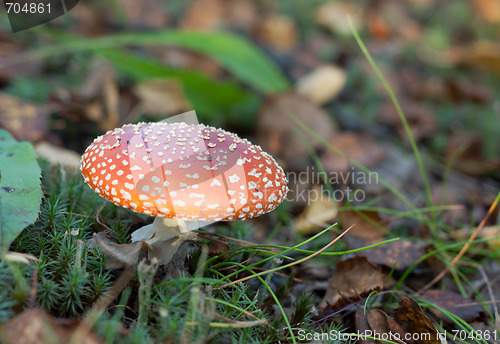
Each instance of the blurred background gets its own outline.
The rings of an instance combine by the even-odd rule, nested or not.
[[[285,342],[300,327],[319,331],[368,328],[362,297],[370,295],[370,306],[394,308],[396,295],[420,290],[451,263],[471,237],[478,238],[438,287],[420,296],[459,316],[463,324],[435,311],[433,321],[443,329],[495,329],[497,309],[490,310],[490,323],[478,322],[499,298],[500,217],[494,209],[480,231],[475,232],[500,190],[500,0],[377,0],[367,1],[301,0],[197,0],[189,1],[135,0],[82,0],[67,14],[37,27],[13,34],[4,10],[0,15],[0,125],[18,140],[31,142],[40,158],[44,196],[38,221],[17,237],[10,249],[40,257],[39,268],[0,265],[0,323],[28,306],[37,304],[57,317],[80,317],[111,284],[118,272],[105,270],[105,257],[91,244],[94,233],[113,234],[113,241],[127,247],[130,233],[152,219],[115,206],[96,195],[83,182],[78,170],[80,156],[96,136],[127,123],[162,120],[167,117],[195,109],[201,122],[237,133],[272,154],[288,174],[290,192],[286,201],[272,213],[243,222],[218,223],[205,229],[200,236],[214,260],[206,273],[215,278],[214,286],[245,275],[259,258],[272,256],[246,248],[251,243],[265,244],[303,263],[249,282],[236,284],[238,289],[209,289],[198,305],[191,296],[201,291],[191,280],[156,285],[152,303],[144,308],[159,319],[147,325],[137,306],[137,280],[109,310],[115,320],[97,322],[98,334],[126,343],[156,342],[190,342],[193,323],[185,326],[185,319],[198,321],[198,342]],[[397,99],[407,121],[402,120],[396,105],[352,34],[355,29]],[[215,313],[205,312],[203,302],[221,297],[225,326],[208,329]],[[320,256],[308,260],[353,224],[354,228]],[[337,255],[341,251],[357,249],[389,239],[394,241],[359,252]],[[284,264],[283,255],[277,255],[257,272]],[[407,306],[398,312],[418,320],[426,317]],[[188,270],[194,275],[200,250],[190,258]],[[19,342],[18,325],[11,325],[13,342]],[[21,317],[19,328],[38,323]],[[170,278],[167,270],[161,270],[162,278]],[[385,291],[372,298],[374,289]],[[230,247],[240,251],[226,255]],[[484,308],[477,303],[489,299]]]
[[[288,172],[301,172],[319,166],[329,173],[349,172],[352,165],[333,151],[332,147],[369,168],[419,204],[423,204],[422,185],[410,146],[410,140],[391,100],[356,43],[348,22],[349,17],[399,101],[411,128],[411,132],[425,159],[436,203],[460,204],[466,207],[462,220],[472,214],[479,220],[498,189],[500,147],[497,140],[500,134],[500,3],[495,0],[481,0],[444,2],[428,0],[329,1],[323,0],[305,1],[197,0],[193,1],[129,0],[91,1],[81,1],[67,14],[44,25],[12,35],[5,13],[0,21],[0,125],[19,139],[33,142],[39,155],[75,168],[84,149],[97,135],[126,123],[161,120],[169,116],[194,109],[202,122],[230,130],[250,139],[278,158]],[[366,201],[379,196],[385,206],[402,208],[400,199],[384,195],[383,186],[370,185]],[[300,213],[307,204],[293,196],[292,186],[293,212]],[[298,120],[314,133],[308,135],[297,124]],[[303,187],[310,190],[315,182]],[[447,174],[449,168],[458,173]]]

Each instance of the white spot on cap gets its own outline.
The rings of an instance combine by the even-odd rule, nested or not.
[[[123,199],[127,200],[131,200],[132,198],[130,193],[126,191],[122,190],[121,191],[121,192]]]
[[[229,180],[231,183],[235,183],[239,181],[240,179],[240,177],[236,174],[231,175],[233,176],[229,176]]]
[[[124,186],[130,190],[133,190],[134,189],[134,185],[129,183],[124,183]]]
[[[159,183],[161,181],[159,177],[155,176],[154,177],[153,175],[152,180],[154,183]]]
[[[145,201],[143,200],[147,200],[150,198],[148,196],[140,194],[139,197],[139,199]]]
[[[210,187],[216,186],[220,186],[222,185],[218,179],[213,179],[212,184],[211,182]]]
[[[175,202],[174,200],[174,205],[177,206],[183,207],[185,206],[185,202],[184,202],[180,200],[176,200]]]

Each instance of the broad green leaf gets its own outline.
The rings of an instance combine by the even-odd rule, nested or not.
[[[7,132],[0,128],[0,251],[2,254],[6,252],[11,243],[21,232],[25,228],[36,220],[38,216],[42,194],[40,182],[41,172],[36,160],[36,157],[32,145],[26,142],[18,142]]]
[[[170,45],[180,47],[201,53],[214,59],[243,82],[263,92],[269,93],[287,90],[290,86],[287,80],[274,63],[253,45],[242,37],[232,34],[220,32],[201,32],[168,30],[164,31],[128,34],[119,34],[95,38],[80,38],[63,34],[53,36],[65,42],[38,48],[24,56],[28,60],[45,58],[63,53],[69,53],[81,51],[102,51],[103,49],[116,48],[128,45],[138,46],[143,45]]]
[[[235,82],[217,82],[198,72],[194,71],[169,68],[158,62],[144,57],[137,57],[114,50],[103,50],[99,54],[112,62],[117,69],[135,80],[140,81],[155,78],[171,78],[176,80],[182,85],[184,93],[196,110],[202,120],[207,120],[209,117],[211,123],[216,124],[223,115],[226,122],[231,121],[231,118],[238,118],[240,123],[248,119],[245,124],[251,125],[253,117],[257,109],[259,102],[258,98],[254,95],[242,89]]]

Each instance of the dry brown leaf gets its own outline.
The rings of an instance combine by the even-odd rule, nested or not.
[[[418,140],[432,137],[437,129],[437,124],[435,118],[429,110],[418,102],[408,101],[402,100],[401,105],[405,116],[415,140]],[[379,116],[381,123],[385,124],[394,128],[400,137],[404,139],[408,139],[408,136],[405,130],[405,128],[393,103],[388,101],[380,108],[380,116]]]
[[[154,80],[149,80],[135,85],[134,90],[135,95],[141,100],[139,105],[144,112],[148,114],[160,115],[160,116],[165,117],[173,114],[182,113],[191,109],[191,106],[183,94],[182,86],[175,80],[158,79]]]
[[[319,196],[309,200],[309,204],[303,212],[299,216],[296,221],[295,226],[298,232],[304,235],[316,234],[320,229],[328,227],[337,216],[338,212],[338,204],[326,194],[322,194],[321,186],[315,185],[313,188],[314,194]]]
[[[485,158],[485,143],[483,138],[473,133],[461,133],[449,137],[446,149],[446,156],[450,159],[455,160],[453,167],[456,170],[469,175],[474,175],[485,174],[489,172],[495,172],[500,166],[500,160],[489,160]]]
[[[99,129],[106,131],[117,127],[119,123],[119,93],[115,78],[115,74],[112,66],[108,62],[98,61],[92,65],[85,83],[79,93],[82,98],[87,100],[88,102],[84,109],[88,119],[98,123]]]
[[[267,152],[284,160],[288,168],[294,170],[300,170],[309,164],[309,153],[306,145],[319,149],[322,145],[315,139],[306,134],[302,135],[297,134],[302,131],[292,118],[291,115],[295,116],[306,126],[318,136],[326,140],[332,139],[336,131],[336,127],[329,115],[323,110],[312,103],[308,99],[293,92],[288,92],[282,94],[274,95],[269,97],[259,112],[257,120],[257,133],[259,142]]]
[[[46,313],[44,310],[35,308],[28,309],[17,315],[5,323],[1,325],[0,332],[0,338],[2,343],[11,344],[23,343],[24,344],[42,344],[65,343],[69,343],[80,321],[76,319],[57,319]],[[77,343],[86,344],[100,344],[105,342],[93,333],[87,333],[85,337],[80,339]]]
[[[79,154],[65,148],[55,146],[48,142],[44,141],[35,145],[35,151],[39,157],[47,159],[51,164],[56,165],[60,165],[76,171],[79,167],[81,158]]]
[[[266,44],[280,52],[289,52],[296,47],[298,35],[296,26],[294,22],[291,18],[281,15],[272,15],[274,16],[269,16],[262,20],[257,30],[259,38]]]
[[[190,6],[180,22],[180,29],[190,30],[212,31],[217,29],[222,23],[225,17],[225,6],[223,0],[196,0],[191,2]]]
[[[422,298],[439,307],[452,313],[467,322],[472,322],[476,320],[484,320],[486,317],[485,309],[477,302],[463,297],[459,294],[448,290],[429,290],[424,295],[423,293]],[[454,321],[437,309],[431,308],[431,312],[439,319],[451,324],[455,322]]]
[[[309,74],[303,77],[297,81],[296,88],[297,93],[303,95],[309,99],[314,103],[320,105],[324,105],[338,95],[345,85],[347,77],[343,69],[333,65],[324,65],[317,68]]]
[[[258,20],[259,13],[258,12],[257,3],[252,0],[231,0],[226,4],[227,14],[227,21],[229,26],[242,29],[246,31],[250,31],[255,27]]]
[[[361,297],[367,296],[371,292],[375,290],[380,290],[384,287],[384,283],[386,276],[381,267],[372,264],[364,257],[357,256],[338,263],[336,269],[330,279],[328,288],[325,296],[320,305],[321,308],[329,307],[332,308],[337,308],[357,300]]]
[[[30,102],[0,92],[0,126],[10,132],[16,139],[29,141],[33,142],[42,139],[46,134],[48,123],[49,108],[46,106],[38,106]]]
[[[169,21],[167,16],[167,12],[164,8],[164,2],[160,0],[143,0],[139,1],[133,0],[117,0],[117,5],[124,11],[126,18],[126,23],[128,26],[152,29],[154,28],[159,29],[164,28],[168,25]]]
[[[477,41],[465,46],[459,46],[453,47],[444,53],[442,57],[445,62],[452,64],[463,65],[488,71],[498,74],[500,74],[500,44],[487,41]]]
[[[109,63],[101,60],[96,60],[91,66],[86,79],[83,85],[79,91],[72,91],[62,87],[56,90],[54,98],[59,108],[59,112],[61,116],[73,121],[91,121],[96,123],[101,131],[106,131],[117,127],[120,121],[120,96],[113,68]]]
[[[363,8],[353,3],[345,2],[329,1],[318,8],[315,13],[315,22],[319,25],[329,30],[334,33],[345,35],[351,34],[348,18],[350,17],[353,24],[357,31],[360,31],[363,21]]]
[[[492,248],[496,249],[500,248],[500,225],[495,225],[493,226],[486,226],[482,228],[479,234],[482,238],[488,239],[487,244]]]
[[[426,249],[428,245],[426,243],[417,241],[411,241],[404,239],[400,239],[400,240],[389,243],[361,251],[357,253],[360,256],[364,256],[372,263],[380,266],[384,266],[398,270],[403,270],[409,267],[424,255],[426,254]],[[383,239],[373,240],[366,240],[360,237],[352,236],[346,236],[347,249],[354,249],[366,246],[380,241]]]
[[[442,344],[439,339],[438,332],[433,324],[420,307],[412,298],[404,298],[399,302],[400,306],[395,310],[394,317],[397,321],[407,323],[407,331],[412,334],[416,335],[416,338],[420,338],[420,340],[415,340],[414,344]],[[427,339],[425,334],[429,334],[430,339]]]
[[[491,23],[500,23],[500,2],[497,0],[474,0],[474,4],[479,14],[486,20]]]
[[[111,241],[108,237],[105,231],[94,234],[93,239],[97,244],[106,257],[105,269],[120,269],[129,266],[133,266],[137,264],[143,251],[147,249],[149,245],[142,241],[126,244],[119,244]]]
[[[352,164],[348,159],[352,159],[368,168],[374,167],[385,155],[385,150],[384,146],[379,144],[368,136],[352,132],[344,132],[336,135],[332,138],[328,140],[332,146],[344,154],[346,158],[340,156],[328,149],[324,151],[324,153],[320,155],[320,160],[325,170],[331,173],[338,173],[345,174],[351,171]]]
[[[406,330],[390,316],[381,310],[377,309],[372,309],[366,308],[366,315],[361,307],[356,312],[355,318],[356,328],[358,333],[365,333],[367,334],[372,333],[375,338],[381,338],[394,341],[394,342],[398,343],[400,338],[405,338]],[[368,338],[360,340],[360,343],[367,344],[376,343],[380,343],[382,342]],[[411,341],[407,341],[403,343],[409,344],[414,343]]]
[[[387,225],[386,221],[381,219],[378,212],[367,211],[359,212],[351,210],[342,211],[341,220],[341,227],[344,231],[351,226],[353,227],[346,236],[355,236],[361,238],[366,241],[375,242],[384,240],[385,235],[387,234],[387,230],[385,228]]]

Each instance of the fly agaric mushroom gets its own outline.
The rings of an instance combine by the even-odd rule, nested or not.
[[[80,167],[85,181],[99,195],[122,207],[156,217],[152,224],[143,227],[132,233],[132,241],[146,241],[153,249],[153,253],[164,265],[170,261],[177,247],[184,241],[197,238],[191,231],[211,222],[251,218],[273,210],[283,201],[288,190],[285,173],[273,158],[259,147],[232,133],[209,126],[159,122],[131,124],[109,131],[96,139],[83,154]]]

